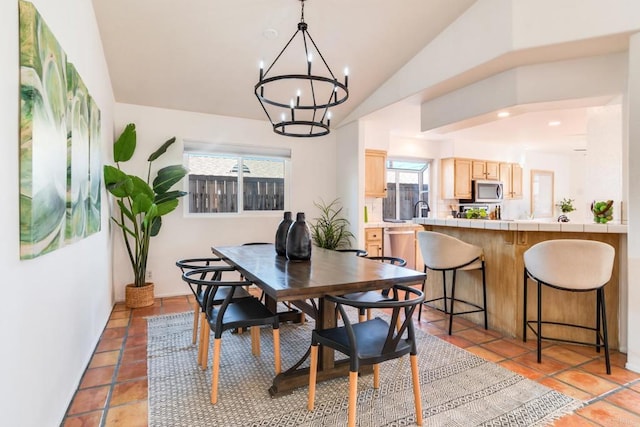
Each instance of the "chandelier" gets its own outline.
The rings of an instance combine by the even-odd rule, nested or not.
[[[274,132],[284,136],[299,137],[313,137],[326,135],[330,132],[331,108],[345,102],[348,97],[348,68],[344,72],[344,83],[337,80],[308,31],[308,27],[304,20],[304,0],[299,0],[301,4],[301,19],[297,26],[297,30],[265,72],[263,62],[260,63],[259,81],[254,88],[255,94],[272,125]],[[296,68],[282,74],[279,69],[283,62],[298,64]]]

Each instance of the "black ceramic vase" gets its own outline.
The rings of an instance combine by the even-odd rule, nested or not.
[[[290,227],[293,222],[292,217],[292,213],[289,211],[285,211],[283,219],[278,226],[277,231],[275,237],[275,247],[277,255],[282,256],[286,255],[287,236]]]
[[[288,260],[295,261],[300,261],[309,260],[311,257],[311,252],[312,242],[310,230],[305,220],[305,214],[301,212],[297,213],[296,221],[291,224],[287,237],[286,248],[286,255]]]

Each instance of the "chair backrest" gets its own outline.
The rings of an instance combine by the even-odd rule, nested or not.
[[[253,283],[245,280],[233,281],[225,281],[219,280],[219,276],[216,275],[217,267],[204,267],[204,268],[189,270],[182,274],[182,279],[190,285],[205,288],[205,292],[206,298],[203,305],[207,311],[217,302],[216,296],[222,288],[228,288],[230,292],[224,292],[224,297],[220,311],[224,313],[228,304],[232,301],[236,288],[241,287],[248,286]]]
[[[425,298],[424,294],[420,290],[404,285],[395,285],[390,289],[393,293],[393,298],[388,300],[381,300],[377,302],[360,301],[352,299],[336,296],[326,296],[325,298],[335,303],[342,317],[349,339],[351,347],[355,349],[357,355],[357,345],[353,328],[346,310],[344,306],[354,307],[360,309],[391,309],[392,313],[386,340],[381,353],[393,353],[406,330],[408,340],[410,341],[412,354],[416,352],[415,333],[412,318],[417,307],[419,307]],[[397,326],[399,318],[402,322],[399,328]],[[405,316],[400,316],[402,311]]]
[[[417,238],[424,263],[429,269],[440,270],[454,269],[466,266],[483,257],[483,249],[465,242],[451,236],[440,233],[428,231],[418,231]]]
[[[366,250],[360,249],[346,248],[348,249],[335,249],[336,251],[341,252],[351,252],[356,254],[356,256],[365,257],[369,256],[368,255],[368,253]]]
[[[526,271],[534,278],[544,283],[568,289],[585,290],[598,288],[606,284],[611,277],[615,255],[615,249],[610,245],[602,242],[577,239],[559,239],[545,241],[535,244],[524,253],[524,262]]]
[[[194,258],[184,259],[176,261],[176,266],[180,268],[183,273],[189,270],[202,268],[212,266],[227,268],[230,269],[224,271],[233,271],[234,267],[231,266],[223,261],[222,258],[216,257],[208,257],[206,258]]]
[[[401,267],[405,267],[407,263],[405,259],[397,257],[385,256],[372,256],[366,258],[369,259],[391,264],[396,265]]]

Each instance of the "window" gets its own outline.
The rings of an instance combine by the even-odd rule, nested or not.
[[[420,200],[428,202],[429,198],[429,161],[405,160],[401,160],[387,159],[387,196],[383,201],[383,218],[405,220],[409,220],[416,216],[426,217],[427,213],[428,205],[423,203],[418,206],[419,210],[417,213],[415,207],[416,203]]]
[[[249,212],[284,211],[287,200],[287,178],[289,167],[289,156],[268,156],[260,153],[264,149],[255,149],[257,154],[252,154],[245,148],[244,150],[234,147],[235,153],[217,152],[216,146],[210,147],[206,150],[187,149],[191,144],[185,144],[185,160],[188,171],[188,212],[198,214],[237,214]]]

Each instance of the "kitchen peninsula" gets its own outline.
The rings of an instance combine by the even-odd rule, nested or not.
[[[620,259],[627,256],[619,252],[627,246],[621,243],[626,238],[627,226],[623,224],[563,223],[530,220],[516,221],[416,218],[414,222],[423,226],[425,230],[434,231],[450,235],[483,248],[485,253],[489,328],[513,337],[522,338],[523,303],[523,253],[532,246],[542,241],[554,239],[582,239],[602,241],[611,245],[616,249],[616,258],[610,283],[604,288],[607,307],[607,319],[611,348],[619,348],[620,280]],[[589,325],[595,324],[595,293],[568,293],[545,287],[543,291],[544,309],[543,316],[552,317],[562,322]],[[481,288],[466,285],[479,279],[476,272],[460,272],[457,277],[456,296],[473,301],[481,301]],[[442,277],[440,273],[429,272],[427,280],[427,299],[442,296]],[[592,341],[593,332],[563,329],[561,336],[578,341]],[[529,302],[536,301],[536,286],[529,286]],[[535,304],[530,303],[528,308],[530,320],[535,316]],[[478,314],[470,314],[468,319],[479,324]]]

